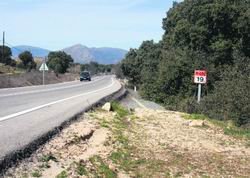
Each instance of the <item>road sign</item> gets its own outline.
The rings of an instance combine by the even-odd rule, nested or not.
[[[49,70],[47,66],[45,61],[44,61],[39,69],[41,71],[43,71],[43,85],[45,85],[45,71],[48,71]]]
[[[38,69],[41,71],[48,71],[49,70],[46,64],[47,63],[42,63],[41,67]]]
[[[205,70],[195,70],[194,75],[194,83],[202,84],[206,84],[207,82],[207,71]]]
[[[201,84],[206,84],[207,82],[207,71],[205,70],[195,70],[194,73],[194,83],[197,83],[198,85],[198,91],[197,98],[197,102],[200,103],[201,97],[201,91],[202,87]]]

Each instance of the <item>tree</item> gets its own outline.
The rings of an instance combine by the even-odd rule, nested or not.
[[[19,59],[21,60],[21,64],[23,67],[24,68],[29,71],[31,71],[31,70],[36,68],[36,62],[35,64],[34,59],[32,55],[29,51],[25,51],[19,54]]]
[[[151,40],[152,41],[144,41],[137,51],[137,61],[143,61],[143,63],[141,66],[140,75],[141,87],[140,85],[141,91],[140,89],[142,96],[143,96],[148,99],[153,100],[158,100],[158,85],[156,85],[156,82],[158,78],[159,67],[158,66],[161,60],[161,54],[162,56],[161,49],[161,44],[157,44],[155,43]]]
[[[130,49],[130,50],[127,54],[124,60],[122,61],[121,66],[123,72],[125,76],[129,78],[130,83],[133,85],[140,85],[141,81],[141,74],[142,64],[141,58],[137,58],[137,50],[135,49]]]
[[[204,113],[208,114],[212,118],[216,118],[222,120],[234,120],[237,125],[242,125],[250,123],[250,89],[249,91],[250,85],[250,58],[244,57],[238,54],[234,54],[237,62],[235,65],[229,67],[224,71],[223,76],[223,80],[219,81],[216,81],[214,91],[206,96],[202,108]]]
[[[160,102],[170,109],[186,111],[190,112],[195,111],[207,114],[217,119],[232,119],[239,125],[250,123],[250,115],[249,92],[243,92],[249,89],[249,78],[250,38],[250,0],[185,0],[179,3],[174,2],[173,6],[167,13],[167,17],[163,19],[163,24],[164,34],[162,39],[158,44],[151,41],[144,41],[138,49],[131,49],[121,63],[122,72],[132,85],[137,85],[142,96],[148,99]],[[193,99],[196,94],[196,86],[192,81],[194,69],[204,69],[208,71],[208,81],[207,85],[203,85],[203,99],[199,107],[195,104]],[[195,108],[188,109],[191,106]]]
[[[121,67],[121,62],[119,62],[119,63],[114,65],[113,67],[113,71],[118,78],[123,79],[124,79],[124,75],[122,70]]]
[[[98,69],[99,65],[97,62],[91,61],[89,64],[89,69],[87,69],[91,72],[92,76],[93,74],[97,74],[98,73]]]
[[[85,71],[85,70],[90,72],[92,75],[100,73],[110,73],[112,71],[113,65],[111,64],[106,65],[97,63],[98,62],[91,61],[90,63],[84,64],[81,65],[81,71]]]
[[[48,56],[48,66],[55,71],[56,74],[63,73],[65,73],[70,66],[73,62],[73,60],[71,56],[62,51],[58,51],[56,52],[50,52]]]
[[[0,63],[2,63],[8,65],[14,66],[15,65],[15,61],[11,59],[12,54],[11,50],[8,46],[4,46],[4,50],[2,45],[1,47],[0,45]],[[4,56],[3,53],[3,49],[4,51]]]

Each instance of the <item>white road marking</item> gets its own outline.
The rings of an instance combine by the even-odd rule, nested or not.
[[[131,97],[132,100],[136,102],[139,106],[145,109],[148,108],[144,105],[139,101],[133,97]]]
[[[35,88],[47,86],[60,85],[71,83],[75,83],[80,80],[73,80],[75,81],[70,81],[58,83],[49,84],[41,85],[37,85],[25,86],[19,87],[5,88],[0,88],[0,91],[16,90],[21,89],[31,88]]]
[[[4,97],[13,96],[20,95],[29,94],[38,93],[52,91],[63,89],[72,88],[79,86],[88,84],[92,84],[102,79],[103,78],[100,78],[94,81],[92,81],[88,83],[84,83],[84,84],[82,83],[80,84],[67,86],[54,88],[48,89],[44,89],[32,91],[20,92],[13,93],[9,94],[4,94],[0,95],[0,97]]]
[[[115,79],[111,78],[112,82],[111,84],[103,88],[89,92],[73,96],[59,100],[55,101],[42,105],[35,107],[22,111],[12,114],[2,117],[0,117],[0,121],[8,120],[9,119],[22,115],[32,112],[36,110],[38,110],[45,107],[53,105],[59,103],[63,102],[79,97],[95,93],[109,88],[114,84],[114,80]]]
[[[58,85],[62,85],[70,83],[75,83],[79,81],[79,79],[77,80],[64,82],[58,83],[49,84],[41,85],[24,86],[20,87],[6,88],[0,88],[0,91],[11,90],[23,89],[28,88],[37,88],[35,87],[39,88],[37,87],[49,86]],[[100,76],[97,76],[95,77],[92,78],[98,79],[102,77]]]

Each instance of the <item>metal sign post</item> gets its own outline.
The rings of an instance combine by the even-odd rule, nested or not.
[[[45,83],[44,79],[45,77],[45,70],[43,70],[43,86]]]
[[[202,88],[201,84],[206,84],[207,82],[207,71],[205,70],[195,70],[194,75],[194,83],[197,83],[198,85],[198,89],[197,102],[200,103],[201,97]]]
[[[198,84],[198,97],[197,102],[200,103],[201,95],[201,84]]]
[[[44,61],[39,69],[41,71],[43,71],[43,85],[45,85],[45,71],[48,71],[48,68],[46,64],[45,59]]]

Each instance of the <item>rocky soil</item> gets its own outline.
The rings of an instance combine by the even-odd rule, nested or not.
[[[44,177],[49,178],[55,177],[59,178],[70,177],[105,177],[109,178],[118,177],[122,178],[131,177],[146,177],[150,178],[171,177],[250,177],[250,145],[248,140],[240,139],[225,135],[222,129],[208,122],[196,123],[190,120],[184,119],[183,113],[143,108],[137,108],[133,111],[129,112],[117,104],[111,112],[99,109],[85,114],[76,122],[72,124],[34,153],[31,158],[24,160],[16,167],[8,170],[5,177]]]
[[[131,134],[131,139],[135,145],[139,148],[139,154],[147,159],[154,157],[154,159],[161,160],[168,171],[170,176],[177,177],[250,177],[250,150],[249,143],[245,140],[239,140],[224,134],[222,129],[219,128],[208,122],[203,125],[192,125],[192,121],[188,121],[183,118],[183,113],[167,111],[160,111],[140,109],[136,109],[135,115],[139,118],[134,123],[134,127],[133,129],[135,134]]]

